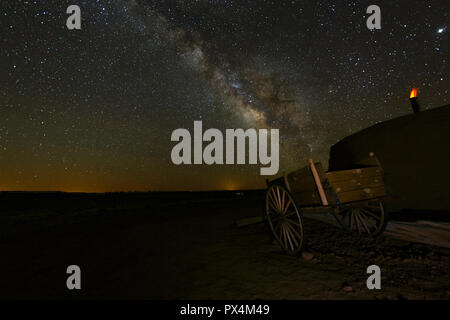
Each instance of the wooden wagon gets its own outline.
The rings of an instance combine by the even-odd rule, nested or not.
[[[379,236],[385,229],[387,222],[387,213],[382,200],[387,194],[383,179],[383,171],[377,159],[372,153],[367,160],[360,164],[356,164],[353,169],[328,172],[324,172],[320,163],[314,163],[310,158],[308,166],[271,181],[266,180],[267,184],[265,217],[275,238],[284,250],[290,254],[296,254],[302,251],[305,244],[305,238],[303,213],[320,213],[331,212],[342,227],[351,232],[355,232],[373,237]]]

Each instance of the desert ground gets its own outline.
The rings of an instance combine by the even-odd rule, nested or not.
[[[17,299],[269,299],[450,299],[450,249],[431,245],[416,243],[385,236],[375,240],[346,233],[332,225],[306,217],[307,249],[303,256],[287,256],[273,240],[265,224],[256,224],[238,228],[235,224],[236,220],[263,214],[264,191],[244,192],[78,194],[54,193],[0,193],[1,210],[0,215],[0,298]],[[366,286],[366,267],[375,263],[381,267],[382,290],[368,290]],[[69,291],[66,287],[66,267],[73,264],[81,266],[82,289]]]

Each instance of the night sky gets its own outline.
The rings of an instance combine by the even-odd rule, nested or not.
[[[449,1],[235,1],[217,0],[155,1],[135,0],[127,1],[79,0],[7,1],[1,2],[0,151],[0,190],[52,190],[89,192],[147,190],[189,190],[259,188],[264,186],[264,177],[259,174],[260,165],[173,165],[169,157],[175,142],[170,141],[172,130],[185,127],[192,132],[194,120],[203,120],[203,128],[280,128],[280,172],[302,168],[310,157],[327,165],[329,147],[346,136],[376,123],[411,113],[408,97],[412,87],[419,87],[419,99],[424,109],[438,107],[449,103]],[[366,28],[366,9],[371,3],[381,7],[382,29],[371,31]],[[72,4],[80,5],[82,14],[82,30],[68,30],[66,8]]]

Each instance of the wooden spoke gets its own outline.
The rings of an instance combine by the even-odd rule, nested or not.
[[[359,214],[357,208],[355,211],[354,209],[355,218],[357,226],[358,232],[359,233],[361,233],[360,215]]]
[[[276,212],[278,211],[278,209],[275,201],[273,200],[271,195],[269,194],[268,193],[267,205],[268,209],[272,210]]]
[[[272,190],[272,192],[271,196],[272,200],[276,205],[278,210],[280,210],[280,208],[281,208],[274,190]]]
[[[300,224],[299,223],[295,221],[290,219],[286,219],[286,222],[290,225],[294,227],[298,227],[296,228],[300,227]]]
[[[275,205],[278,211],[280,208],[276,195],[276,194],[274,190],[272,190],[272,192],[270,194],[272,201]]]
[[[284,214],[286,215],[283,215],[287,218],[288,217],[290,217],[297,214],[298,213],[294,210],[293,210],[291,211],[290,211]]]
[[[283,220],[280,218],[275,218],[277,219],[273,219],[272,222],[274,225],[275,229],[278,229],[282,223]]]
[[[349,211],[348,214],[348,224],[350,227],[350,231],[353,227],[354,219],[353,220],[353,215],[351,211]]]
[[[283,211],[283,215],[284,213],[286,217],[286,212],[287,212],[292,203],[291,199],[289,197],[286,205]]]
[[[274,203],[275,202],[269,201],[268,203],[269,205],[274,211],[275,212],[277,213],[279,210]]]
[[[293,234],[290,233],[290,229],[289,231],[287,227],[286,226],[286,231],[290,247],[292,252],[295,250],[295,246],[293,245],[293,241],[290,239],[293,238]]]
[[[353,229],[353,225],[354,215],[352,211],[350,213],[350,230],[351,230]]]
[[[294,247],[298,247],[299,245],[298,238],[296,237],[300,236],[295,233],[293,234],[291,233],[292,237],[292,240],[294,244]],[[290,227],[288,225],[288,228],[291,228],[290,231],[290,232],[297,232],[294,230]]]
[[[266,212],[270,215],[276,220],[277,219],[281,219],[282,217],[279,213],[279,212],[272,210],[269,208],[270,209]]]
[[[369,234],[371,233],[365,221],[365,217],[363,213],[360,211],[361,222],[362,226],[367,233]]]
[[[386,211],[385,213],[383,203],[380,200],[375,206],[371,202],[363,204],[355,204],[344,207],[336,214],[335,213],[336,218],[342,227],[350,231],[357,231],[358,233],[373,236],[378,236],[383,232],[386,226],[387,222]]]
[[[290,224],[287,224],[287,226],[296,237],[294,237],[294,239],[296,238],[301,239],[302,237],[296,229],[295,227]],[[298,246],[298,243],[297,244]]]
[[[366,215],[365,210],[361,209],[361,214],[363,218],[364,225],[366,226],[366,231],[368,226],[369,230],[375,227],[376,227],[376,222],[373,221],[373,219],[367,216]],[[370,233],[369,231],[366,232]]]
[[[282,189],[281,194],[282,192],[281,201],[281,207],[279,207],[283,210],[281,210],[283,214],[285,209],[286,211],[285,202],[285,193]]]
[[[381,220],[381,217],[365,209],[363,209],[363,213],[364,211],[367,215],[376,220],[379,221]]]
[[[278,187],[276,190],[276,195],[279,206],[280,211],[282,211],[281,200],[280,194],[280,190]]]
[[[367,221],[371,221],[375,218],[370,215],[370,212],[363,208],[360,208],[360,213],[365,220]]]

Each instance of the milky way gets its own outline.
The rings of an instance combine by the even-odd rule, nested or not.
[[[371,31],[366,28],[366,8],[373,3],[365,1],[332,2],[324,1],[148,1],[144,0],[120,1],[20,1],[2,3],[1,20],[3,37],[1,49],[0,142],[0,190],[112,191],[129,190],[179,190],[257,188],[264,186],[264,180],[259,174],[259,166],[175,166],[170,162],[171,132],[178,128],[192,129],[194,120],[202,120],[204,128],[280,128],[280,170],[287,171],[302,167],[310,157],[326,165],[330,146],[346,136],[376,123],[410,113],[408,94],[412,87],[419,87],[419,98],[423,107],[428,109],[448,104],[449,73],[448,1],[378,1],[382,14],[382,29]],[[69,31],[66,27],[66,8],[73,3],[79,5],[82,13],[82,30]]]

